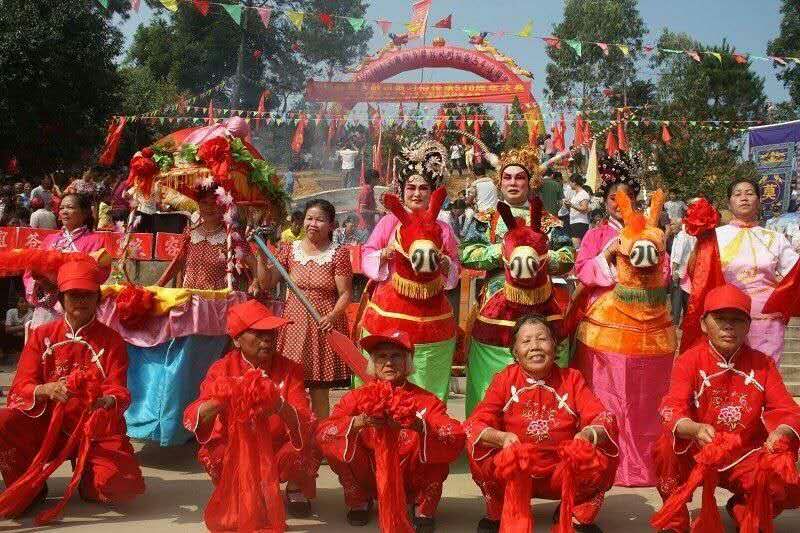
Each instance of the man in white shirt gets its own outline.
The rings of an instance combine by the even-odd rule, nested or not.
[[[689,258],[698,238],[689,234],[685,231],[685,227],[682,227],[673,240],[670,256],[672,279],[672,288],[671,309],[673,322],[676,326],[680,324],[681,317],[685,312],[688,301],[688,293],[681,286],[681,279],[685,278],[688,265]]]
[[[54,213],[46,207],[41,197],[36,196],[31,199],[31,208],[33,211],[30,216],[29,225],[31,228],[50,229],[57,229],[57,219]]]
[[[463,175],[463,168],[464,168],[462,155],[461,152],[461,144],[455,143],[450,146],[450,154],[451,166],[453,171],[458,170],[459,176]]]
[[[583,187],[585,180],[583,176],[579,174],[573,174],[569,179],[569,184],[572,194],[568,200],[565,196],[564,206],[569,209],[569,229],[571,238],[576,249],[579,248],[581,240],[589,228],[590,195]]]
[[[337,151],[337,155],[341,158],[341,172],[343,180],[343,184],[345,188],[352,188],[357,186],[355,179],[355,159],[359,152],[351,146],[349,146]]]
[[[680,222],[683,218],[687,209],[687,205],[680,199],[679,199],[674,191],[669,191],[669,199],[664,205],[664,210],[667,214],[670,222]]]
[[[3,341],[0,345],[0,361],[3,361],[8,352],[20,351],[24,343],[25,331],[25,324],[30,321],[32,314],[32,310],[29,304],[23,297],[19,297],[17,301],[17,306],[8,310],[5,317],[5,329],[3,337]]]
[[[33,189],[30,196],[31,200],[35,198],[41,198],[44,207],[49,208],[52,206],[53,188],[53,182],[51,177],[46,176],[41,179],[41,184]]]

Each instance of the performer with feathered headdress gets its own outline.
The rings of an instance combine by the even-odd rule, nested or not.
[[[434,140],[424,139],[403,149],[402,156],[396,160],[398,171],[397,190],[400,195],[385,195],[383,204],[391,211],[379,221],[362,251],[362,269],[375,286],[358,327],[357,336],[366,335],[388,322],[394,327],[408,332],[415,346],[414,362],[416,370],[408,379],[445,401],[449,387],[449,380],[456,339],[456,324],[452,309],[444,294],[445,290],[453,289],[459,281],[458,241],[451,226],[437,218],[446,194],[443,184],[448,175],[446,147]]]

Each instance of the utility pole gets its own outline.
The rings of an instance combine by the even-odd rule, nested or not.
[[[242,11],[240,22],[241,34],[240,42],[238,52],[234,86],[231,101],[231,107],[235,109],[239,109],[244,67],[244,60],[246,41],[248,16],[252,5],[252,0],[244,0],[245,7]]]

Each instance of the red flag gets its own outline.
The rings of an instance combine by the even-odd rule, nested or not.
[[[436,120],[434,126],[434,135],[435,139],[441,142],[444,134],[444,130],[446,127],[446,117],[445,112],[442,105],[440,106]]]
[[[553,47],[557,49],[561,49],[561,41],[559,38],[551,37],[543,37],[542,39],[544,40],[547,45]]]
[[[609,51],[608,44],[606,43],[599,42],[595,43],[602,51],[605,56],[609,56]]]
[[[19,168],[17,156],[13,156],[8,162],[5,169],[7,174],[12,175],[17,175],[19,172]]]
[[[109,124],[109,128],[105,143],[105,146],[99,158],[99,164],[106,167],[110,167],[114,162],[120,143],[122,133],[127,121],[126,117],[121,117],[118,123],[116,125],[112,119]]]
[[[574,128],[574,132],[573,147],[581,146],[584,142],[583,135],[583,120],[581,115],[577,113]]]
[[[502,137],[504,140],[508,137],[510,125],[509,124],[509,107],[508,105],[505,109],[503,122]]]
[[[737,53],[733,53],[732,56],[735,62],[739,64],[746,64],[748,60],[746,56],[742,54]]]
[[[332,15],[328,13],[320,13],[319,18],[322,23],[329,31],[333,30],[335,24]]]
[[[210,126],[214,124],[215,124],[214,109],[213,105],[213,101],[212,99],[209,103],[208,114],[208,125]]]
[[[382,19],[380,19],[375,22],[378,24],[382,31],[385,36],[389,31],[391,27],[392,22],[388,20]]]
[[[452,27],[452,14],[451,14],[446,17],[438,21],[434,26],[436,28],[447,29],[451,29]]]
[[[618,152],[618,148],[616,139],[613,130],[609,130],[607,139],[605,147],[607,154],[612,157]]]
[[[566,142],[565,137],[567,129],[565,119],[562,112],[559,125],[559,151],[564,151],[566,148]]]
[[[592,142],[592,133],[590,124],[590,120],[582,120],[583,129],[582,136],[583,144],[587,144]]]
[[[132,0],[131,5],[132,3],[132,10],[136,12],[138,12],[140,7],[140,0]]]
[[[193,0],[195,8],[204,16],[208,14],[210,6],[210,0]]]
[[[629,151],[629,145],[626,134],[624,126],[624,122],[622,118],[622,113],[618,111],[617,124],[617,134],[618,140],[619,150],[624,151]]]
[[[672,138],[670,133],[667,127],[667,123],[665,122],[666,123],[662,123],[662,141],[666,144],[670,144]]]
[[[467,131],[466,122],[466,117],[464,114],[460,115],[457,121],[458,129],[461,131]],[[462,136],[461,138],[461,142],[462,144],[466,144],[466,137]]]
[[[261,94],[259,100],[256,115],[256,129],[260,129],[262,117],[265,111],[265,100],[269,95],[271,91],[265,90]]]
[[[304,139],[304,132],[308,119],[307,115],[303,112],[301,112],[299,121],[291,142],[291,150],[295,153],[299,153],[302,147]]]

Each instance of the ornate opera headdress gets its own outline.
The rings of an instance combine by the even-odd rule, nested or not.
[[[518,166],[524,168],[531,179],[540,179],[544,169],[540,164],[539,152],[538,148],[528,145],[502,152],[500,156],[498,170],[498,175],[502,176],[504,169],[510,166]]]
[[[633,160],[624,153],[621,153],[612,157],[606,156],[599,161],[597,167],[601,182],[596,193],[604,198],[608,196],[608,191],[617,185],[624,184],[630,189],[634,198],[638,196],[641,188],[640,182],[635,176],[636,165],[640,162]]]
[[[446,148],[438,141],[431,139],[424,139],[402,148],[402,155],[396,158],[397,172],[397,186],[398,192],[402,197],[402,191],[407,181],[415,176],[423,178],[430,186],[432,190],[438,189],[449,175],[447,167],[448,153]]]

